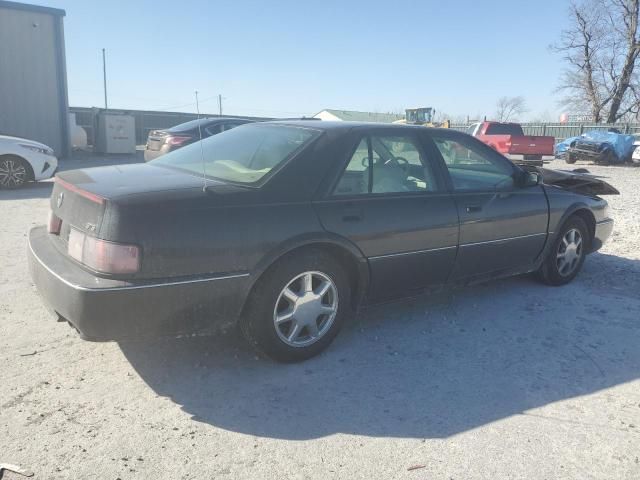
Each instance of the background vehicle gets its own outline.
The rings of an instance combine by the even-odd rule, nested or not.
[[[32,278],[44,300],[88,340],[117,340],[140,336],[210,333],[238,322],[251,345],[277,359],[287,361],[307,359],[326,348],[355,308],[363,302],[405,296],[436,287],[533,272],[550,285],[568,284],[578,273],[587,254],[600,248],[613,229],[606,202],[597,196],[597,186],[607,184],[596,178],[572,182],[573,174],[565,172],[556,183],[549,174],[523,170],[477,139],[453,130],[367,123],[291,121],[257,123],[228,131],[145,164],[110,166],[63,172],[57,176],[52,195],[49,227],[36,227],[29,233],[29,259]]]
[[[52,177],[57,169],[58,162],[51,148],[41,143],[17,137],[0,135],[0,188],[11,189],[20,187],[29,181],[37,181]]]
[[[637,139],[634,143],[634,150],[632,154],[632,162],[635,164],[640,164],[640,139]]]
[[[579,137],[570,140],[569,145],[564,156],[566,162],[572,164],[579,160],[584,160],[591,161],[602,164],[618,164],[632,161],[632,155],[634,152],[634,145],[635,137],[631,135],[622,134],[618,129],[609,129],[608,131],[596,130],[584,133]]]
[[[552,161],[555,157],[554,152],[555,138],[550,136],[529,136],[525,135],[520,124],[486,121],[473,124],[467,129],[467,133],[474,136],[515,162],[532,164],[541,166],[544,161]]]
[[[435,115],[435,109],[431,107],[421,107],[417,108],[405,109],[405,119],[395,121],[392,123],[399,124],[421,125],[427,127],[450,128],[450,120],[445,120],[441,122],[434,122],[433,119]]]
[[[160,156],[194,142],[199,140],[201,131],[203,139],[230,129],[240,125],[253,122],[247,119],[216,117],[214,118],[204,118],[183,123],[167,129],[153,130],[149,132],[144,154],[145,161],[150,161]]]

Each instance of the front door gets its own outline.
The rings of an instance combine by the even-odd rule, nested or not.
[[[516,180],[519,169],[495,151],[475,138],[455,132],[428,132],[441,156],[450,178],[460,220],[460,245],[453,276],[454,280],[516,270],[525,270],[533,265],[544,246],[547,237],[548,205],[542,186],[519,186]]]
[[[396,296],[432,285],[446,282],[451,272],[456,255],[458,235],[458,221],[455,202],[425,155],[418,138],[413,132],[375,129],[371,132],[357,133],[353,140],[353,150],[339,179],[329,195],[315,204],[322,223],[326,230],[347,238],[359,247],[368,260],[371,274],[369,295],[380,298]]]

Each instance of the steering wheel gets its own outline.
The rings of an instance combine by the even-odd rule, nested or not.
[[[409,174],[409,163],[407,159],[403,157],[397,156],[391,158],[386,162],[384,163],[388,164],[395,165],[402,169],[405,173]]]

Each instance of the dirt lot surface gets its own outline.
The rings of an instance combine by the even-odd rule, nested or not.
[[[25,234],[30,227],[46,221],[51,183],[47,181],[16,192],[0,192],[0,460],[33,470],[36,479],[162,479],[243,478],[302,479],[504,479],[508,478],[639,479],[640,470],[640,168],[586,166],[606,178],[623,193],[608,198],[616,223],[614,235],[600,253],[590,256],[575,283],[561,288],[545,287],[526,277],[494,282],[434,297],[427,297],[367,309],[349,324],[326,354],[302,364],[282,365],[258,358],[234,333],[219,338],[174,340],[125,345],[83,342],[66,324],[56,323],[43,306],[27,275]],[[4,479],[24,478],[7,472]]]

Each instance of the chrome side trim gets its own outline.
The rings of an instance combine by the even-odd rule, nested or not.
[[[462,247],[472,246],[485,244],[498,243],[519,239],[539,236],[548,234],[545,231],[544,233],[531,234],[527,235],[508,237],[500,239],[486,241],[469,243],[459,245]]]
[[[117,287],[93,288],[77,285],[67,280],[54,271],[40,259],[33,249],[30,240],[28,243],[30,251],[33,256],[40,264],[44,268],[52,275],[68,286],[76,290],[92,292],[106,292],[111,291],[134,290],[140,289],[160,287],[181,285],[193,283],[198,283],[247,277],[251,275],[248,273],[234,274],[188,280],[138,285],[133,285]]]
[[[421,250],[405,252],[389,254],[368,257],[369,260],[373,260],[377,259],[393,257],[409,255],[416,254],[431,252],[453,249],[457,248],[457,246],[449,246],[447,247],[442,247],[430,249]]]

